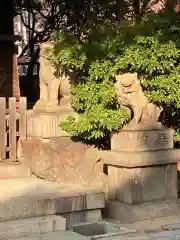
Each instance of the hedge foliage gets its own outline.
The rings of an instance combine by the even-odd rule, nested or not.
[[[91,31],[85,39],[77,39],[76,36],[69,36],[66,32],[58,31],[54,34],[54,51],[53,58],[54,62],[57,67],[62,66],[66,69],[71,69],[77,71],[80,80],[72,87],[72,105],[79,114],[79,120],[76,122],[74,118],[69,118],[62,122],[61,126],[67,131],[86,140],[96,141],[107,136],[113,131],[119,130],[129,119],[129,115],[127,109],[118,106],[113,85],[115,81],[115,75],[120,73],[133,72],[137,72],[145,92],[151,101],[164,108],[161,119],[166,126],[175,128],[179,137],[180,89],[180,68],[179,64],[180,58],[180,15],[173,12],[165,12],[158,14],[147,14],[140,23],[134,26],[115,24],[99,26]]]

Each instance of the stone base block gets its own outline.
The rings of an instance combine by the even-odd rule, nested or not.
[[[172,129],[168,129],[160,128],[162,129],[132,130],[123,130],[119,132],[112,135],[111,142],[111,150],[128,151],[145,151],[163,149],[169,149],[173,148],[173,136],[174,132]]]
[[[51,215],[79,212],[95,210],[104,208],[105,204],[104,194],[98,190],[93,190],[88,188],[84,188],[76,185],[61,184],[57,184],[49,182],[34,178],[16,178],[18,179],[1,180],[0,208],[0,221],[6,221],[20,219],[32,218],[44,216]]]
[[[27,196],[27,198],[20,199],[20,197],[14,200],[8,201],[4,203],[0,203],[0,221],[14,220],[18,219],[22,219],[34,217],[50,215],[57,214],[67,214],[74,213],[78,214],[82,216],[83,211],[85,216],[89,210],[98,209],[104,208],[104,198],[103,194],[87,194],[83,193],[78,195],[71,195],[62,197],[54,196],[44,196],[41,198]]]
[[[176,164],[170,164],[168,165],[161,165],[145,167],[133,168],[128,168],[112,166],[108,166],[108,199],[122,202],[130,204],[137,204],[146,202],[166,200],[177,200],[177,168]]]
[[[61,121],[65,119],[67,117],[72,115],[72,112],[66,111],[64,111],[56,113],[36,113],[31,110],[32,111],[28,111],[27,116],[27,136],[29,137],[48,138],[61,137],[66,136],[70,136],[69,134],[61,129],[60,126]]]
[[[167,150],[162,150],[139,152],[132,152],[130,151],[128,152],[111,150],[107,151],[101,151],[100,154],[101,158],[104,163],[104,164],[111,165],[119,167],[135,168],[136,167],[143,167],[156,165],[173,164],[177,163],[177,159],[179,158],[180,154],[180,149],[165,149]],[[179,165],[179,171],[180,169],[180,163]]]
[[[166,200],[177,200],[177,158],[180,150],[174,149],[167,149],[165,150],[148,151],[142,152],[136,152],[132,153],[131,151],[127,152],[111,150],[112,151],[105,151],[101,153],[101,157],[104,163],[108,165],[108,199],[122,202],[130,204],[138,204],[146,202]]]
[[[129,223],[152,219],[160,217],[165,217],[173,215],[178,214],[180,213],[180,200],[176,200],[178,201],[163,201],[133,205],[123,203],[116,201],[108,201],[106,206],[105,213],[106,217],[111,218],[113,218],[119,220],[123,223]]]

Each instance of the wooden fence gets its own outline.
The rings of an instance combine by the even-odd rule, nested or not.
[[[0,161],[9,160],[14,162],[17,161],[17,144],[19,139],[21,140],[26,139],[26,118],[27,102],[25,97],[21,97],[20,100],[19,107],[17,110],[16,103],[16,98],[12,97],[8,99],[1,97],[0,98]]]

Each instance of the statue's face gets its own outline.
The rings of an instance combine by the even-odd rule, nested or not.
[[[117,75],[116,78],[117,81],[121,83],[123,87],[129,87],[133,85],[133,82],[137,79],[137,75],[136,73],[130,74],[132,73],[126,73],[122,75]]]
[[[46,59],[51,59],[51,57],[53,46],[51,43],[42,43],[40,47],[40,53],[41,57],[48,58]]]

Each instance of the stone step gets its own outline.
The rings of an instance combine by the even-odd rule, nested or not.
[[[86,210],[94,210],[104,208],[105,202],[103,193],[97,190],[92,190],[88,188],[83,188],[75,185],[61,184],[57,184],[45,181],[40,179],[34,178],[20,178],[18,179],[1,180],[0,207],[0,221],[14,220],[17,219],[30,218],[44,216],[56,214],[63,214],[75,212],[83,212]]]
[[[2,240],[6,240],[18,238],[22,236],[27,236],[31,234],[40,234],[50,232],[58,231],[62,230],[66,231],[66,219],[60,216],[52,215],[53,216],[48,216],[40,217],[25,219],[15,220],[0,222],[0,239]]]

